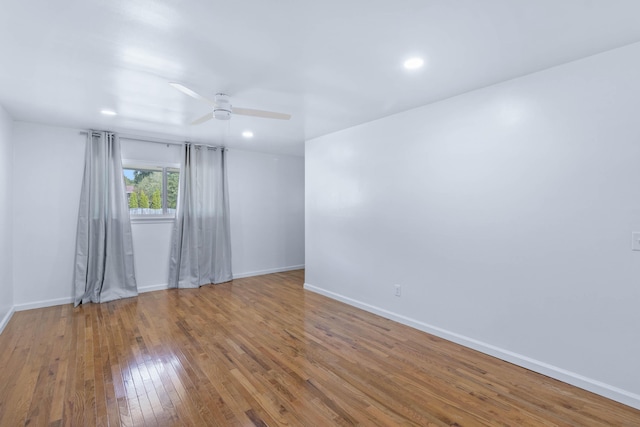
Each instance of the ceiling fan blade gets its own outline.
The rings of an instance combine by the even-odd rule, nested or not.
[[[267,111],[237,107],[233,107],[231,111],[235,114],[241,115],[258,117],[274,119],[287,120],[291,119],[291,115],[289,114],[280,113]]]
[[[203,116],[191,122],[191,125],[198,125],[214,118],[213,113],[214,112],[209,112]]]
[[[214,106],[218,105],[213,101],[199,94],[185,86],[179,83],[175,82],[169,82],[169,86],[170,85],[176,89],[189,96],[193,97],[193,98],[201,100],[213,106]]]

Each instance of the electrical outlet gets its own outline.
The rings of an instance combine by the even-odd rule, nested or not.
[[[400,297],[401,295],[401,285],[397,284],[395,286],[394,284],[395,292],[395,296]]]

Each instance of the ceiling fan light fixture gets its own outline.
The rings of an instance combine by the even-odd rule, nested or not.
[[[204,97],[183,85],[175,82],[169,82],[170,85],[185,94],[197,99],[204,101],[213,107],[213,113],[209,113],[191,122],[191,125],[197,125],[205,122],[211,119],[224,120],[230,120],[233,115],[250,116],[270,119],[287,120],[291,118],[290,114],[281,113],[269,111],[237,107],[234,109],[230,103],[230,99],[228,95],[223,93],[217,93],[214,101]]]
[[[220,120],[230,120],[231,118],[231,111],[229,110],[224,109],[220,108],[215,108],[214,111],[214,115],[215,119]]]
[[[216,105],[214,108],[214,115],[215,119],[222,120],[227,120],[231,119],[232,108],[230,103],[229,96],[225,94],[219,93],[215,97],[215,101]]]

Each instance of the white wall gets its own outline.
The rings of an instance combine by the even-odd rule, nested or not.
[[[630,251],[631,231],[640,229],[640,43],[312,140],[306,143],[306,287],[591,390],[640,408],[640,252]],[[402,297],[394,297],[393,284],[402,285]]]
[[[303,268],[305,263],[304,230],[304,157],[273,155],[230,149],[228,158],[229,168],[228,172],[231,217],[232,261],[234,277],[240,277],[290,269]]]
[[[14,128],[14,168],[21,173],[14,196],[14,252],[13,267],[14,303],[18,309],[24,309],[69,302],[71,298],[77,215],[83,170],[86,135],[82,135],[79,130],[16,121]],[[236,277],[303,267],[304,261],[304,161],[302,157],[278,156],[235,150],[229,150],[229,178],[231,213],[233,270]],[[136,276],[140,291],[166,288],[172,223],[132,223]],[[122,139],[122,153],[124,159],[157,162],[180,163],[181,149],[177,146],[139,142]]]
[[[13,189],[15,182],[13,178],[13,160],[12,137],[13,121],[0,104],[0,332],[2,331],[9,319],[13,310],[12,253],[12,216],[11,205]]]
[[[14,170],[20,177],[15,181],[13,202],[14,240],[13,278],[14,288],[14,304],[20,309],[70,302],[71,298],[78,208],[84,168],[84,159],[86,135],[81,135],[79,130],[20,122],[14,122]]]

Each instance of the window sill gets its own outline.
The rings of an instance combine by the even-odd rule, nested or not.
[[[175,216],[156,215],[150,216],[131,216],[130,219],[132,224],[142,224],[163,223],[171,223],[175,221]]]

